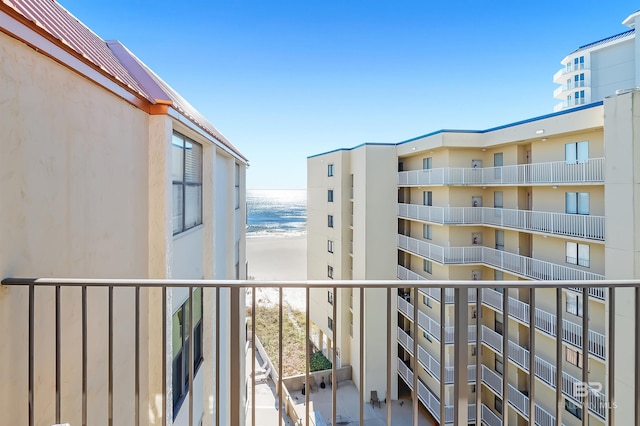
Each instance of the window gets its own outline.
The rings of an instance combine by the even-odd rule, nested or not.
[[[499,280],[504,280],[504,272],[499,270],[494,270],[494,280],[498,281]],[[504,289],[499,289],[502,290]],[[501,290],[500,292],[502,292]]]
[[[584,141],[580,142],[570,143],[565,144],[565,160],[567,164],[583,163],[587,162],[589,157],[588,150],[588,141]]]
[[[328,202],[333,202],[334,200],[334,191],[330,189],[328,191]]]
[[[334,226],[333,215],[328,215],[328,227],[333,228]]]
[[[581,420],[582,418],[582,408],[575,404],[571,401],[567,399],[565,399],[565,410],[567,411],[576,417]]]
[[[172,166],[173,230],[174,235],[196,226],[202,224],[202,146],[183,136],[174,132],[172,138]]]
[[[433,239],[432,238],[432,227],[431,225],[423,224],[423,238],[429,240]]]
[[[501,191],[494,191],[494,208],[503,208],[503,192]]]
[[[329,330],[333,331],[333,319],[329,317],[328,318],[328,326]]]
[[[505,242],[504,241],[504,231],[500,230],[495,230],[495,249],[503,251]]]
[[[574,94],[574,105],[580,105],[585,103],[585,91],[583,90],[579,90],[581,91],[576,91]]]
[[[474,344],[471,348],[471,356],[476,356],[477,352],[477,346],[475,345]]]
[[[495,396],[494,399],[494,407],[496,411],[500,414],[504,413],[503,412],[503,406],[501,398],[497,396]]]
[[[576,366],[577,367],[582,368],[583,363],[582,362],[582,353],[577,350],[571,348],[567,346],[566,349],[566,360],[571,364]]]
[[[574,87],[584,87],[584,73],[580,73],[578,76],[578,74],[574,76]]]
[[[501,179],[503,163],[503,153],[494,153],[494,178],[497,179]]]
[[[328,277],[332,279],[333,279],[333,268],[332,266],[328,266]]]
[[[172,335],[172,344],[173,354],[172,367],[173,409],[174,420],[178,413],[185,397],[188,392],[189,375],[191,370],[195,374],[202,362],[203,358],[202,345],[203,339],[202,316],[203,309],[202,304],[202,289],[199,288],[193,291],[193,311],[192,320],[194,357],[193,355],[194,366],[192,370],[189,365],[189,350],[191,333],[189,331],[189,302],[188,300],[173,314],[171,331]]]
[[[334,297],[332,289],[327,292],[328,296],[328,303],[331,305],[333,305]]]
[[[503,315],[501,314],[496,313],[495,316],[494,326],[494,330],[499,334],[502,335],[503,333]]]
[[[424,259],[423,262],[423,270],[428,273],[431,274],[432,274],[432,262],[428,260]]]
[[[495,362],[495,371],[501,375],[502,375],[504,370],[503,361],[502,357],[500,357],[496,355]]]
[[[589,245],[585,244],[581,244],[572,242],[566,242],[566,263],[574,264],[585,267],[590,267],[590,254]]]
[[[425,331],[422,332],[423,336],[428,342],[432,342],[432,339],[430,335]]]
[[[577,316],[582,317],[583,313],[583,308],[582,304],[583,302],[583,298],[581,294],[574,294],[570,292],[567,292],[566,297],[566,312]]]
[[[329,253],[333,253],[334,252],[333,249],[333,242],[332,240],[328,240],[328,251]]]
[[[574,58],[574,70],[583,69],[584,69],[584,56],[582,56]]]
[[[432,191],[423,191],[423,205],[428,206],[432,206]]]
[[[588,215],[590,211],[589,204],[589,192],[565,192],[565,210],[567,214],[579,214]]]
[[[423,295],[422,298],[423,304],[430,308],[432,308],[432,302],[431,298],[425,295]]]
[[[329,177],[334,176],[334,165],[332,164],[328,164],[328,175]]]
[[[235,179],[234,190],[235,208],[237,211],[240,207],[240,165],[236,163],[235,166]]]
[[[423,169],[432,169],[432,157],[427,157],[429,158],[423,158]]]

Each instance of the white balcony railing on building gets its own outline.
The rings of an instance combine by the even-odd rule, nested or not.
[[[481,412],[482,414],[482,422],[489,426],[502,426],[502,422],[501,418],[497,415],[488,407],[484,404],[482,404]]]
[[[532,279],[539,280],[574,280],[578,281],[589,280],[602,280],[605,276],[583,270],[536,259],[483,246],[455,247],[444,247],[399,234],[398,239],[398,248],[427,259],[443,264],[483,264]]]
[[[424,368],[427,371],[437,380],[441,380],[441,367],[439,361],[425,350],[422,346],[418,345],[418,360]],[[408,333],[398,326],[397,335],[398,333],[398,341],[411,356],[413,356],[413,340]],[[445,366],[445,384],[454,384],[454,366]],[[468,379],[469,383],[475,382],[476,378],[475,375],[476,365],[468,365]]]
[[[254,401],[255,384],[256,366],[251,365],[245,378],[240,367],[246,360],[247,342],[255,347],[255,309],[251,309],[251,337],[246,342],[245,325],[238,321],[224,321],[221,312],[239,320],[245,316],[245,290],[266,287],[278,289],[297,288],[326,291],[327,281],[268,282],[252,281],[173,280],[25,279],[7,278],[1,283],[9,288],[1,297],[18,294],[25,299],[25,308],[14,312],[16,329],[24,325],[27,344],[10,346],[13,355],[29,360],[14,366],[23,370],[26,398],[15,406],[29,422],[17,422],[33,426],[36,418],[51,417],[51,423],[65,423],[64,413],[75,412],[82,418],[96,415],[86,407],[105,406],[104,415],[110,418],[124,403],[134,405],[136,410],[117,411],[121,422],[135,426],[148,423],[147,416],[154,416],[153,422],[166,424],[172,411],[172,358],[172,330],[173,292],[203,291],[204,328],[211,333],[207,339],[189,342],[184,360],[193,372],[195,345],[204,345],[203,365],[212,372],[203,388],[221,390],[208,396],[216,417],[223,405],[239,409],[229,411],[230,423],[242,426],[255,423],[255,406],[247,406],[245,401]],[[387,372],[400,375],[411,389],[417,389],[412,410],[417,422],[420,402],[437,419],[444,415],[444,424],[474,422],[477,415],[482,416],[481,391],[470,395],[468,386],[453,386],[452,405],[441,406],[439,397],[415,376],[402,360],[393,357],[391,347],[397,343],[417,354],[417,360],[431,373],[440,374],[442,366],[399,328],[397,340],[392,341],[396,328],[387,320],[387,330],[378,330],[387,336],[386,352]],[[536,376],[551,386],[561,386],[562,392],[556,394],[557,407],[563,411],[563,399],[567,398],[602,418],[611,416],[616,403],[607,392],[616,380],[628,379],[635,399],[640,399],[640,372],[619,364],[607,363],[602,393],[591,389],[583,396],[572,394],[577,381],[588,382],[588,371],[584,370],[580,379],[540,358],[533,347],[531,354],[509,342],[508,358],[521,365],[527,356],[535,361]],[[468,326],[466,315],[455,314],[452,321],[461,328],[452,334],[454,358],[463,362],[467,372],[445,365],[445,382],[470,379],[479,372],[483,381],[498,394],[507,389],[507,401],[530,424],[549,425],[554,416],[528,397],[529,391],[502,381],[513,366],[504,362],[505,376],[501,377],[475,357],[476,366],[469,366],[468,342],[474,340],[475,325]],[[570,281],[432,281],[427,282],[430,288],[456,288],[454,310],[467,309],[469,289],[473,289],[510,288],[531,289],[535,288],[566,289],[578,286],[607,288],[608,300],[617,288],[627,288],[640,298],[640,281]],[[366,289],[387,290],[386,306],[388,313],[397,302],[398,310],[409,318],[415,316],[416,305],[396,296],[398,288],[410,288],[417,295],[424,281],[334,281],[329,282],[334,289],[342,288],[362,292]],[[614,343],[616,318],[629,312],[617,312],[615,303],[607,310],[608,358],[620,344]],[[588,332],[588,318],[586,314],[579,329],[572,329],[570,334],[586,333],[587,338],[577,339],[578,349],[585,353],[593,347]],[[79,366],[61,362],[64,345],[71,344],[82,354]],[[485,326],[479,337],[491,347],[502,348],[503,338]],[[282,379],[282,341],[278,345],[277,390],[279,401],[286,401]],[[369,396],[364,394],[364,372],[358,376],[360,423],[364,423],[364,408]],[[305,404],[296,413],[304,424],[309,417],[310,379],[306,377]],[[139,384],[148,382],[154,373],[166,384],[148,395]],[[222,358],[236,365],[225,372],[230,387],[222,389],[221,374],[216,370]],[[121,368],[116,362],[131,363],[131,380],[122,381],[111,373]],[[184,401],[182,410],[188,410],[190,421],[203,414],[194,412],[194,397]],[[215,309],[217,294],[229,293],[224,309]],[[33,402],[46,395],[52,402],[51,410]],[[62,318],[68,308],[79,314],[71,324]],[[337,377],[337,351],[332,351],[332,376]],[[308,306],[304,339],[311,339],[309,311]],[[96,355],[93,345],[101,339],[106,350]],[[336,425],[336,404],[326,416]],[[353,313],[360,316],[358,323],[364,328],[364,308]],[[364,368],[364,343],[360,343],[360,368]],[[233,344],[212,343],[222,334]],[[552,323],[559,318],[537,317],[536,322]],[[54,333],[51,339],[38,339],[43,330]],[[39,374],[46,374],[55,381],[38,382]],[[562,352],[562,340],[555,339],[555,352]],[[36,350],[49,350],[49,357],[36,356]],[[183,327],[198,327],[186,316]],[[19,338],[8,335],[3,337],[6,345]],[[339,305],[340,292],[334,290],[334,306]],[[193,395],[193,377],[189,377],[188,394]],[[421,329],[428,316],[417,314]],[[331,386],[332,400],[336,402],[337,386]],[[145,404],[152,399],[156,405],[151,412]],[[389,400],[391,381],[382,395]],[[630,334],[640,342],[639,327]],[[76,387],[65,389],[70,380],[79,383]],[[143,344],[153,346],[158,350],[141,350]],[[277,305],[281,319],[284,311],[282,303]],[[588,300],[583,302],[584,313],[588,313]],[[449,330],[445,328],[444,340],[449,341]],[[624,424],[625,417],[616,417],[618,424]],[[626,345],[629,351],[636,352],[635,345]],[[220,424],[220,418],[213,418],[211,424]],[[391,416],[391,404],[387,404],[387,414]],[[507,317],[512,305],[507,303]],[[277,325],[281,333],[282,324],[280,320]]]
[[[407,186],[452,185],[510,185],[588,183],[604,183],[604,158],[591,158],[584,162],[576,163],[570,163],[562,161],[513,165],[509,166],[478,168],[442,168],[415,170],[398,172],[398,186]]]
[[[429,280],[426,278],[398,264],[397,269],[397,277],[401,280]],[[440,303],[440,296],[441,290],[438,288],[426,287],[424,288],[420,288],[419,292],[422,294],[427,296]],[[445,289],[445,304],[452,304],[454,300],[454,293],[453,289]],[[468,294],[469,303],[475,303],[477,290],[475,289],[469,289]]]
[[[557,81],[556,80],[564,75],[572,73],[576,71],[584,70],[588,70],[590,68],[584,64],[586,63],[579,63],[577,64],[567,64],[567,65],[556,72],[553,77],[553,81]]]
[[[535,315],[535,324],[536,328],[553,337],[557,336],[556,327],[556,315],[536,308]],[[563,319],[563,340],[568,343],[576,347],[581,347],[582,343],[582,326],[574,323],[566,319]],[[517,319],[525,324],[529,325],[529,305],[512,297],[509,297],[509,316]],[[589,352],[593,355],[601,359],[605,359],[605,336],[601,333],[597,332],[593,330],[589,330]],[[481,291],[482,302],[490,306],[499,312],[502,312],[502,301],[503,295],[499,292],[493,289],[485,289]]]
[[[604,241],[605,233],[605,216],[582,215],[551,212],[483,207],[442,207],[400,203],[396,206],[398,217],[415,220],[451,225],[463,224],[468,225],[486,225],[523,230],[548,234],[581,238],[599,241]]]

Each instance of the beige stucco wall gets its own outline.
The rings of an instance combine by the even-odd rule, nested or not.
[[[147,178],[149,124],[146,114],[4,34],[0,34],[0,127],[4,132],[0,162],[0,197],[3,206],[0,224],[0,276],[5,277],[146,277],[148,273]],[[0,293],[0,329],[4,339],[0,352],[0,409],[7,424],[27,424],[27,293],[25,289],[1,288]],[[55,405],[55,358],[53,289],[38,289],[36,296],[35,332],[36,336],[35,364],[37,377],[35,394],[36,424],[52,424]],[[65,422],[80,424],[81,349],[78,343],[80,331],[80,298],[77,290],[64,290],[62,309],[62,372],[65,379],[62,392],[62,412]],[[93,315],[88,325],[89,347],[87,368],[94,373],[89,381],[90,401],[88,414],[91,424],[106,424],[106,304],[105,291],[90,290],[89,301]],[[132,335],[131,291],[117,291],[115,295],[115,388],[129,389],[114,397],[116,423],[129,423],[133,412]]]

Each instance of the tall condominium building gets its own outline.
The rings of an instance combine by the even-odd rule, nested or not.
[[[553,75],[553,82],[560,85],[554,92],[554,98],[562,101],[553,108],[557,111],[602,100],[606,97],[614,94],[618,91],[630,89],[640,86],[640,42],[636,37],[636,21],[640,19],[640,11],[636,11],[625,19],[622,23],[631,29],[598,41],[581,46],[561,60],[562,68]]]
[[[180,425],[243,424],[246,396],[244,381],[244,300],[227,289],[203,289],[148,287],[108,288],[88,280],[175,279],[245,279],[245,171],[249,161],[208,120],[118,41],[104,41],[54,0],[13,0],[0,2],[0,128],[2,132],[0,167],[0,278],[77,278],[85,287],[0,287],[0,425],[51,425],[57,423],[103,425]],[[240,356],[232,357],[220,348],[233,348]],[[219,379],[220,388],[216,390],[214,377]],[[234,375],[243,377],[234,383]]]
[[[584,314],[583,294],[580,290],[510,289],[506,295],[500,288],[469,292],[467,366],[454,365],[454,294],[430,288],[428,280],[585,280],[635,278],[639,275],[637,207],[640,137],[638,120],[640,93],[631,90],[596,103],[482,131],[439,131],[395,144],[367,144],[313,156],[308,159],[308,279],[399,279],[391,316],[386,316],[386,294],[365,293],[362,306],[360,290],[340,290],[336,301],[331,291],[313,290],[310,317],[320,333],[319,345],[337,350],[341,365],[352,364],[355,383],[359,383],[360,360],[364,361],[364,395],[387,392],[381,361],[387,355],[387,341],[379,324],[389,321],[393,331],[394,372],[390,392],[393,399],[411,395],[413,373],[419,375],[417,398],[438,424],[452,423],[454,374],[457,368],[467,368],[470,404],[480,392],[481,406],[473,408],[486,425],[499,425],[507,417],[510,424],[524,424],[530,409],[529,393],[534,392],[533,406],[537,424],[552,425],[559,414],[564,425],[578,425],[586,415],[590,425],[605,424],[608,414],[607,389],[608,344],[615,338],[615,363],[627,365],[625,346],[632,344],[633,312],[624,289],[617,291],[615,336],[608,335],[607,315],[610,299],[601,287],[587,291],[588,353],[581,353]],[[615,373],[616,424],[633,417],[633,383],[621,373]],[[588,373],[589,411],[584,413],[580,403],[584,368]],[[426,280],[418,293],[401,280]],[[562,322],[562,345],[556,345],[558,314]],[[364,309],[364,324],[359,324],[361,305]],[[506,301],[509,317],[502,315]],[[536,309],[529,310],[534,296]],[[359,349],[363,337],[364,353]]]

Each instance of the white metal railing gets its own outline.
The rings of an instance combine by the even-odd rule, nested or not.
[[[537,356],[535,357],[536,373],[536,377],[553,388],[556,388],[556,366]],[[585,390],[588,390],[589,410],[604,419],[606,414],[606,395],[590,386],[584,385]],[[582,380],[574,377],[568,373],[563,371],[562,374],[562,391],[565,396],[573,400],[576,404],[581,405],[581,400],[575,396],[576,382],[582,387]]]
[[[407,236],[398,233],[398,248],[427,259],[443,264],[484,264],[536,280],[574,280],[578,281],[591,280],[603,280],[605,276],[583,270],[536,259],[483,246],[459,247],[445,247]]]
[[[535,408],[535,424],[541,426],[556,426],[556,419],[554,415],[550,413],[542,407],[536,403]]]
[[[553,77],[553,81],[557,80],[557,79],[566,74],[573,73],[571,72],[588,69],[590,68],[585,65],[585,63],[579,63],[577,64],[567,64],[567,65],[556,72]]]
[[[481,341],[491,347],[496,351],[502,353],[503,336],[483,324],[481,327]]]
[[[401,280],[428,280],[428,279],[400,265],[397,265],[397,277]],[[433,287],[425,287],[419,289],[419,292],[429,297],[438,302],[440,302],[440,289]],[[454,289],[445,289],[445,304],[454,304]],[[468,289],[468,297],[469,303],[475,303],[477,293],[476,289]]]
[[[398,186],[458,185],[472,185],[533,184],[582,183],[588,182],[599,183],[604,182],[604,158],[591,158],[584,162],[576,163],[569,163],[562,161],[479,168],[441,168],[405,171],[398,172]]]
[[[512,385],[508,383],[508,400],[510,404],[524,415],[525,417],[528,416],[529,410],[529,398],[519,390]]]
[[[482,423],[483,423],[489,426],[502,426],[502,422],[501,418],[497,415],[488,407],[484,404],[482,404],[481,409]]]
[[[485,365],[481,365],[481,376],[483,383],[487,384],[498,396],[502,396],[502,386],[503,378]]]
[[[524,369],[528,371],[529,367],[529,351],[525,348],[518,344],[510,340],[508,340],[509,359]]]
[[[604,241],[605,231],[605,216],[570,214],[565,213],[485,207],[449,207],[427,206],[414,204],[398,203],[397,208],[397,215],[402,218],[444,224],[466,224],[487,225],[545,233],[553,235],[558,235]]]
[[[553,337],[557,336],[556,327],[556,315],[536,308],[535,317],[535,327]],[[582,326],[574,323],[566,319],[563,319],[563,341],[577,347],[581,347],[582,343]],[[525,324],[529,325],[529,305],[512,297],[509,297],[509,316],[517,319]],[[605,336],[593,330],[589,330],[589,353],[601,359],[605,359]],[[484,288],[481,293],[482,302],[492,307],[497,311],[502,312],[502,294],[492,289]]]

